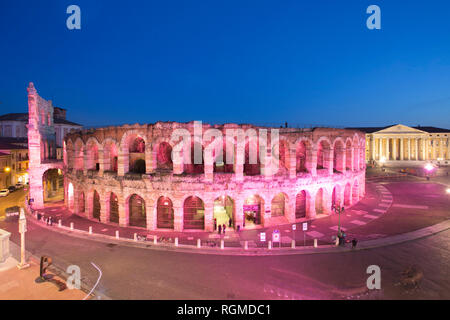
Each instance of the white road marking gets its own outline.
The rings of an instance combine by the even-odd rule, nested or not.
[[[378,205],[381,207],[389,207],[390,205],[391,204],[381,203]]]
[[[366,222],[358,220],[352,220],[354,221],[350,221],[350,223],[358,225],[365,225],[366,223]]]
[[[96,283],[89,293],[82,299],[85,300],[92,294],[92,293],[97,286],[102,276],[102,271],[92,262],[90,263],[98,270],[100,274],[98,279]]]
[[[321,233],[316,231],[309,231],[311,232],[307,232],[306,234],[311,237],[314,238],[320,238],[324,236],[325,235]]]
[[[339,227],[337,226],[333,226],[328,229],[330,229],[336,231],[338,231]]]
[[[429,207],[428,206],[414,205],[399,204],[395,204],[392,206],[400,208],[418,209],[429,209]]]
[[[370,215],[371,214],[367,214],[363,216],[365,218],[374,219],[378,218],[378,216]]]
[[[392,202],[392,199],[383,199],[380,201],[385,202]]]
[[[378,209],[374,209],[373,211],[375,212],[384,213],[386,212],[386,210]]]

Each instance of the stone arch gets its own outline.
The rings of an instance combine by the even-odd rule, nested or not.
[[[288,199],[287,195],[282,192],[280,192],[273,197],[271,204],[271,217],[276,217],[285,216],[286,214],[286,210],[288,210],[289,206]]]
[[[156,169],[169,170],[173,170],[172,153],[172,147],[169,142],[163,141],[156,145]]]
[[[321,137],[317,142],[316,147],[317,145],[317,150],[316,154],[317,160],[316,166],[317,164],[317,169],[329,169],[330,165],[329,160],[330,159],[331,147],[332,145],[330,141],[327,137]]]
[[[235,215],[236,213],[235,202],[230,196],[226,195],[222,195],[215,198],[214,202],[213,211],[213,215],[214,221],[216,226],[225,224],[229,229],[229,227],[234,228],[235,226],[236,217]],[[230,227],[229,222],[231,218],[232,225]]]
[[[257,175],[261,175],[261,165],[258,139],[256,137],[252,139],[246,139],[245,147],[244,164],[243,170],[245,175],[250,176]]]
[[[315,200],[315,210],[317,214],[322,214],[327,213],[327,196],[326,189],[324,188],[319,188],[316,193]]]
[[[199,142],[193,139],[191,142],[191,152],[190,157],[191,155],[190,163],[184,163],[184,171],[189,174],[203,174],[204,172],[204,165],[205,161],[204,156],[204,149],[203,145]],[[201,158],[196,162],[202,162],[200,163],[195,163],[195,149],[200,150],[201,150]]]
[[[357,134],[355,133],[353,137],[353,141],[352,143],[353,149],[352,147],[353,157],[353,170],[359,170],[360,157],[359,138]]]
[[[234,140],[230,137],[223,137],[223,146],[221,154],[216,154],[215,150],[213,150],[214,163],[213,172],[220,173],[233,173],[234,169],[236,150],[235,151],[236,145]]]
[[[146,169],[145,151],[148,146],[147,140],[145,135],[136,130],[130,130],[125,133],[122,137],[120,147],[120,151],[122,155],[123,162],[122,164],[124,173],[130,172],[139,173],[145,173]]]
[[[265,203],[264,198],[259,195],[255,194],[247,197],[244,201],[244,206],[243,208],[244,214],[243,221],[245,227],[252,224],[258,225],[263,224],[265,209]]]
[[[85,197],[85,193],[83,191],[79,191],[78,194],[78,212],[84,214],[86,212]]]
[[[101,147],[101,146],[95,137],[90,137],[87,141],[85,145],[86,145],[86,161],[85,165],[87,170],[94,170],[98,171],[99,169],[99,151]]]
[[[351,188],[352,188],[350,183],[348,183],[345,185],[344,192],[344,206],[350,206],[352,203],[352,199],[351,194],[352,196]]]
[[[313,143],[312,142],[312,141],[306,138],[302,137],[303,138],[298,139],[296,143],[295,142],[296,150],[296,172],[307,172],[307,162],[308,156],[311,152]]]
[[[309,192],[306,190],[301,190],[301,191],[297,193],[296,197],[295,212],[295,217],[296,219],[305,218],[310,215],[309,214],[309,207],[311,199]]]
[[[341,186],[338,184],[336,184],[333,189],[332,192],[332,197],[331,202],[332,206],[336,206],[337,207],[341,205],[342,201],[341,197],[342,191]]]
[[[101,212],[101,205],[100,196],[97,190],[93,190],[92,207],[92,217],[95,219],[100,220]]]
[[[192,229],[203,230],[205,226],[205,214],[204,216],[205,207],[204,203],[202,199],[196,196],[189,196],[184,200],[183,207],[183,229]]]
[[[343,139],[339,137],[334,140],[333,147],[333,168],[335,172],[344,172],[345,170],[345,145]]]
[[[71,139],[68,139],[66,143],[66,151],[65,156],[66,154],[66,160],[65,162],[68,168],[70,169],[74,168],[74,152],[75,152],[74,148],[74,144]]]
[[[49,168],[42,173],[42,195],[43,203],[59,201],[64,199],[64,177],[60,169],[53,168]],[[71,183],[68,185],[72,187],[71,194],[67,194],[68,199],[67,200],[71,211],[74,207],[74,187]],[[71,191],[68,189],[69,193]]]
[[[110,209],[109,216],[109,221],[113,223],[118,223],[120,222],[119,209],[119,201],[117,196],[114,192],[110,192],[109,197],[109,211]]]
[[[85,147],[83,142],[81,138],[77,138],[75,142],[75,169],[78,170],[84,170],[84,155]]]
[[[103,159],[104,171],[118,172],[118,153],[119,149],[118,148],[117,141],[111,138],[107,138],[103,143]]]
[[[346,154],[346,165],[345,163],[346,170],[348,170],[352,171],[353,169],[353,144],[351,139],[347,137],[345,146]]]
[[[157,201],[157,228],[166,229],[174,229],[174,211],[173,204],[172,200],[168,197],[162,196],[160,196]]]
[[[146,228],[147,224],[146,204],[144,198],[134,192],[133,194],[128,197],[126,201],[126,206],[128,210],[128,214],[129,224],[131,226]]]

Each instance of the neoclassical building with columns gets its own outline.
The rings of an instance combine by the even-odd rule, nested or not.
[[[429,162],[441,165],[450,165],[450,130],[441,128],[431,127],[420,127],[422,126],[412,127],[399,124],[393,126],[381,127],[354,128],[366,133],[366,160],[369,162],[375,162],[387,165],[414,166]]]
[[[326,128],[301,129],[287,128],[266,128],[249,125],[228,124],[222,125],[201,124],[203,139],[199,141],[192,138],[192,152],[179,151],[182,162],[172,160],[176,149],[172,138],[174,130],[182,129],[195,137],[195,123],[158,122],[153,124],[116,126],[73,132],[65,136],[64,149],[65,201],[69,209],[79,215],[106,223],[144,228],[148,230],[168,230],[183,231],[196,230],[213,231],[214,224],[231,223],[233,228],[244,229],[296,222],[331,214],[333,205],[352,206],[365,195],[365,135],[357,130]],[[224,137],[222,159],[216,151],[208,152],[213,139],[204,137],[210,128],[222,132]],[[246,134],[245,139],[240,143],[224,134],[228,129],[243,130]],[[269,147],[247,132],[259,133],[266,129]],[[200,150],[200,162],[186,160],[194,158],[195,150]],[[277,130],[278,143],[275,149],[271,143],[276,140],[273,130]],[[278,155],[279,161],[275,167],[274,154]],[[252,161],[252,150],[257,150],[257,155]]]

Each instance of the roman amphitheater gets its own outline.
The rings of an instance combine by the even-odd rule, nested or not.
[[[107,223],[144,228],[148,230],[168,230],[183,231],[196,230],[213,231],[216,224],[230,224],[236,229],[246,229],[290,223],[313,219],[321,215],[333,214],[332,205],[350,206],[359,201],[365,194],[365,135],[360,131],[328,128],[299,129],[291,128],[270,128],[236,124],[214,125],[200,124],[201,134],[195,132],[197,123],[158,122],[154,124],[116,126],[73,132],[65,136],[64,155],[65,202],[69,209],[79,215]],[[192,136],[191,150],[185,148],[180,151],[178,160],[174,161],[175,147],[173,136],[175,130],[183,130]],[[219,148],[215,145],[211,152],[210,144],[217,140],[205,136],[211,128],[227,137]],[[239,130],[247,134],[241,144],[228,136],[226,130]],[[260,132],[267,134],[267,141],[275,141],[275,131],[279,142],[275,148],[273,144],[261,143]],[[257,150],[254,157],[251,150]]]

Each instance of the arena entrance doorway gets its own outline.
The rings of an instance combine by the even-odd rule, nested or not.
[[[62,201],[64,200],[64,177],[60,169],[50,169],[45,171],[42,177],[43,191],[43,196],[44,204],[47,203]]]
[[[230,228],[235,229],[235,225],[234,202],[231,197],[227,196],[221,196],[216,198],[214,202],[214,210],[213,208],[214,216],[214,221],[216,226],[222,225],[226,225],[227,229]],[[231,221],[231,226],[230,224]]]
[[[262,224],[262,213],[264,209],[264,201],[257,195],[252,195],[245,200],[243,208],[244,217],[243,218],[243,225],[247,228]]]

